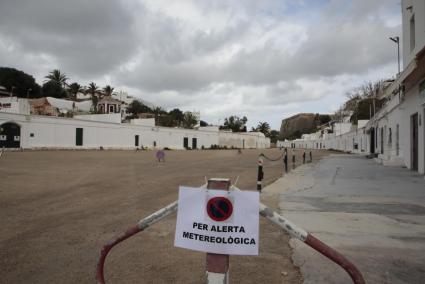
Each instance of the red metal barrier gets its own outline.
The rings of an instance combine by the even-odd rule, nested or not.
[[[123,234],[119,236],[113,240],[104,245],[101,251],[99,259],[97,265],[96,274],[96,278],[97,282],[103,284],[105,283],[104,274],[104,266],[105,260],[109,252],[114,246],[123,241],[127,239],[141,231],[143,230],[138,227],[139,226],[134,226],[129,229]]]
[[[97,282],[101,284],[105,284],[104,273],[104,268],[105,260],[109,252],[114,246],[136,234],[144,230],[153,224],[159,221],[177,210],[178,201],[176,201],[163,208],[143,219],[138,222],[136,226],[134,226],[129,229],[124,233],[118,236],[104,245],[101,251],[100,256],[97,263],[96,272],[96,278]]]
[[[337,251],[334,249],[328,246],[316,238],[306,231],[285,218],[266,206],[260,202],[260,214],[286,231],[292,236],[307,244],[312,248],[319,252],[326,257],[330,259],[344,269],[349,275],[355,284],[365,284],[365,281],[361,273],[354,264]],[[237,189],[236,186],[232,188]]]
[[[348,273],[355,284],[365,284],[365,281],[361,273],[354,264],[337,251],[331,248],[312,235],[308,233],[305,243],[331,260],[339,265]]]
[[[361,273],[354,264],[337,251],[322,242],[303,229],[299,227],[260,202],[260,215],[266,218],[273,223],[275,223],[286,231],[292,236],[302,241],[343,268],[349,275],[355,284],[365,284],[365,281]],[[104,268],[105,260],[110,250],[119,243],[144,230],[153,224],[159,221],[177,210],[177,200],[169,205],[147,217],[139,221],[137,225],[129,229],[125,232],[103,246],[98,261],[96,269],[96,279],[98,283],[103,284],[105,283],[104,274]],[[213,269],[208,271],[222,273],[222,271],[227,271],[228,267],[228,256],[226,255],[224,261],[221,259],[215,259],[213,254],[213,261],[217,260],[220,265],[224,264],[224,268],[217,271]],[[232,190],[240,190],[234,186],[231,186]],[[210,260],[207,259],[207,267]],[[212,268],[214,263],[210,262]]]

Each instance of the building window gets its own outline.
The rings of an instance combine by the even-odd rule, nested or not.
[[[388,130],[388,144],[391,145],[392,143],[392,130],[390,127]]]
[[[34,133],[30,133],[30,137],[34,137]]]
[[[414,50],[415,46],[415,17],[413,14],[410,20],[410,51],[412,52]]]

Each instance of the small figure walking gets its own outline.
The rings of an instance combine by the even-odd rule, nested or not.
[[[285,171],[287,174],[288,170],[288,159],[287,154],[287,150],[285,147],[284,154],[284,161],[283,159],[284,163]]]
[[[306,157],[306,153],[304,149],[303,156],[303,164],[305,164]]]
[[[310,162],[312,162],[312,151],[309,152]]]
[[[156,153],[156,157],[159,163],[160,161],[165,162],[165,152],[162,150],[158,150]]]

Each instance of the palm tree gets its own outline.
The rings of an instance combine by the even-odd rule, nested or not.
[[[93,82],[91,82],[87,88],[85,92],[91,95],[91,97],[93,109],[94,112],[97,112],[97,104],[99,100],[99,96],[98,98],[99,92],[99,87]]]
[[[79,84],[77,82],[73,82],[75,83],[70,84],[68,88],[68,92],[72,95],[74,100],[76,100],[77,96],[77,95],[79,92],[83,92],[85,91],[83,87]]]
[[[51,81],[56,83],[62,87],[64,87],[66,84],[66,80],[67,82],[68,78],[65,73],[61,73],[61,71],[57,69],[55,69],[49,73],[45,78],[49,80],[46,81]]]
[[[103,93],[107,96],[111,96],[114,90],[114,88],[109,85],[107,85],[107,86],[103,88]]]
[[[256,128],[256,130],[262,133],[267,137],[270,135],[270,125],[266,122],[259,122]]]

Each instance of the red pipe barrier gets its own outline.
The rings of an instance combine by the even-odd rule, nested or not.
[[[110,241],[105,245],[103,247],[101,251],[99,259],[97,264],[96,277],[97,282],[101,284],[105,284],[104,273],[104,265],[106,257],[111,249],[116,245],[121,242],[127,239],[141,231],[142,231],[142,228],[141,230],[137,224],[136,226],[129,228],[126,232],[121,235]]]
[[[348,273],[355,284],[364,284],[366,283],[361,273],[354,264],[338,252],[325,244],[321,241],[310,234],[308,234],[306,239],[304,242],[308,245],[340,266]]]

